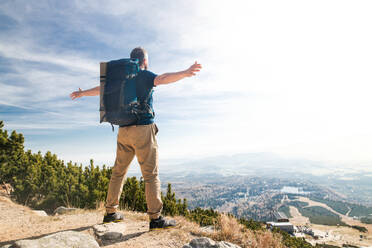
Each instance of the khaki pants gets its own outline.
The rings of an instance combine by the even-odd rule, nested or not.
[[[150,124],[148,125],[137,125],[119,128],[117,140],[117,151],[115,164],[113,168],[108,190],[108,193],[106,203],[106,212],[111,213],[115,212],[119,206],[119,202],[123,187],[125,176],[132,161],[135,155],[140,165],[145,184],[145,192],[148,210],[148,214],[151,220],[159,217],[161,213],[163,205],[161,198],[160,183],[158,176],[158,148],[156,138],[155,136],[158,130],[155,124]]]

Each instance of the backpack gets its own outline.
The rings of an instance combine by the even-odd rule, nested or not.
[[[126,126],[136,124],[139,119],[144,115],[153,115],[152,109],[150,107],[147,102],[151,94],[142,102],[138,101],[136,90],[136,77],[140,71],[138,59],[122,59],[99,63],[100,64],[100,123],[104,122],[108,122],[112,125]]]

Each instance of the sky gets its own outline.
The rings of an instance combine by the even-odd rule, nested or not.
[[[110,124],[99,124],[99,97],[85,97],[72,101],[68,95],[79,88],[88,89],[99,85],[99,62],[128,57],[133,47],[142,46],[149,52],[149,69],[158,74],[184,70],[197,60],[204,67],[198,75],[173,84],[156,87],[154,95],[155,120],[159,128],[158,141],[161,162],[178,161],[223,155],[260,152],[274,153],[284,157],[314,160],[347,167],[372,165],[372,116],[370,112],[372,104],[372,31],[372,1],[317,0],[311,1],[215,1],[209,0],[109,1],[43,1],[1,0],[0,5],[0,120],[4,121],[6,130],[17,130],[25,135],[25,148],[44,153],[49,150],[63,160],[87,164],[91,158],[97,163],[111,165],[115,158],[117,128],[113,133]]]

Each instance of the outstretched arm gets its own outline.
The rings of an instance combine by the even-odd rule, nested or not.
[[[79,90],[77,91],[72,92],[70,95],[71,99],[74,100],[74,99],[79,98],[83,96],[96,96],[100,94],[100,86],[98,86],[84,91],[79,88]]]
[[[177,72],[169,73],[165,73],[158,76],[154,79],[154,85],[168,84],[171,83],[178,81],[186,77],[190,77],[196,75],[196,72],[199,72],[202,67],[200,63],[199,65],[196,61],[194,64],[190,66],[187,70]]]

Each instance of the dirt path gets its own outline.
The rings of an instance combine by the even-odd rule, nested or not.
[[[349,217],[349,215],[352,209],[348,206],[348,211],[345,215]]]
[[[290,218],[290,222],[295,225],[298,226],[302,225],[306,225],[310,223],[309,218],[302,216],[301,214],[296,207],[292,206],[289,206],[290,210],[290,215],[291,213],[292,218]]]
[[[15,240],[29,238],[34,238],[64,230],[68,230],[87,231],[92,226],[100,221],[101,217],[99,213],[87,212],[83,214],[79,213],[75,215],[66,215],[65,217],[53,216],[42,217],[35,214],[28,208],[14,203],[7,198],[0,196],[0,245]]]
[[[104,212],[96,210],[92,211],[83,210],[79,210],[73,214],[41,217],[32,212],[29,208],[11,202],[8,198],[0,196],[0,247],[6,244],[10,244],[20,239],[30,239],[39,238],[57,232],[69,230],[75,230],[93,235],[92,226],[102,222]],[[189,230],[175,229],[149,232],[149,224],[146,214],[127,211],[123,211],[125,218],[126,227],[125,240],[121,242],[104,246],[107,248],[116,248],[157,247],[181,247],[195,237],[191,235]],[[183,221],[181,218],[179,222]]]

